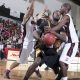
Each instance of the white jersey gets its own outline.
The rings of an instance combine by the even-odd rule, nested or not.
[[[65,26],[66,36],[67,34],[68,39],[68,43],[75,43],[79,42],[77,34],[74,26],[73,21],[70,15],[69,14],[65,14],[69,16],[70,20]]]
[[[30,23],[35,20],[31,17],[27,20],[26,24],[27,25],[22,27],[21,25],[22,28],[21,29],[23,33],[24,37],[24,40],[28,42],[33,41],[33,29],[35,26],[35,25]],[[23,21],[22,24],[24,23]]]
[[[23,42],[22,49],[20,53],[20,58],[16,61],[19,63],[24,64],[22,63],[27,63],[28,61],[28,57],[30,53],[31,55],[34,51],[34,46],[36,41],[35,40],[33,37],[33,28],[36,26],[33,24],[31,24],[33,20],[33,18],[31,16],[27,21],[25,25],[24,26],[24,22],[22,22],[21,31],[23,34],[23,39],[24,37]],[[32,57],[34,55],[33,53]]]
[[[33,18],[31,16],[30,18],[26,24],[26,34],[25,39],[26,37],[27,41],[33,41],[33,27],[36,25],[31,24],[31,21],[33,21]]]

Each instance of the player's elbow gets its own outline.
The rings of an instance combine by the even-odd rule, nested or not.
[[[63,38],[63,42],[66,42],[66,38]]]
[[[63,36],[63,41],[66,42],[68,41],[68,37],[66,36],[67,35]]]
[[[61,39],[63,42],[66,42],[66,36],[63,36],[62,34]]]
[[[33,38],[36,39],[36,37],[37,36],[33,35]]]
[[[39,40],[40,36],[37,31],[34,31],[33,35],[34,39]]]
[[[66,42],[66,33],[64,32],[60,32],[61,38],[62,41],[65,42]]]

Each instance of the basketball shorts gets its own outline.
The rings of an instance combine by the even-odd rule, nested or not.
[[[48,67],[53,68],[54,67],[58,67],[59,65],[59,54],[58,56],[57,52],[54,52],[56,51],[52,48],[46,48],[44,45],[44,47],[40,53],[39,52],[38,57],[40,57],[42,59],[41,62],[40,66],[45,63]]]
[[[33,49],[34,45],[34,41],[28,42],[29,41],[24,41],[20,52],[20,56],[18,60],[17,61],[18,63],[23,64],[28,63],[28,58],[29,54],[33,53],[34,51],[33,52],[34,47]]]
[[[63,50],[61,55],[59,61],[63,62],[67,64],[70,64],[74,58],[78,50],[78,43],[66,43]]]

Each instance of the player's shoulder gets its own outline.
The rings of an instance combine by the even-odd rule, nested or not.
[[[62,18],[62,20],[69,20],[70,18],[70,16],[68,15],[64,15]]]

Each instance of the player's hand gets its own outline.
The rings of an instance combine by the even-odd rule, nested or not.
[[[41,38],[39,40],[43,45],[43,40],[44,34],[42,34]]]
[[[42,33],[41,40],[43,42],[44,33],[43,35]]]
[[[36,0],[32,0],[33,4],[35,1]]]
[[[45,12],[48,8],[48,5],[46,5],[44,9]]]
[[[45,26],[44,28],[44,32],[47,33],[53,33],[52,28],[48,26]]]
[[[34,2],[36,0],[31,0]]]

